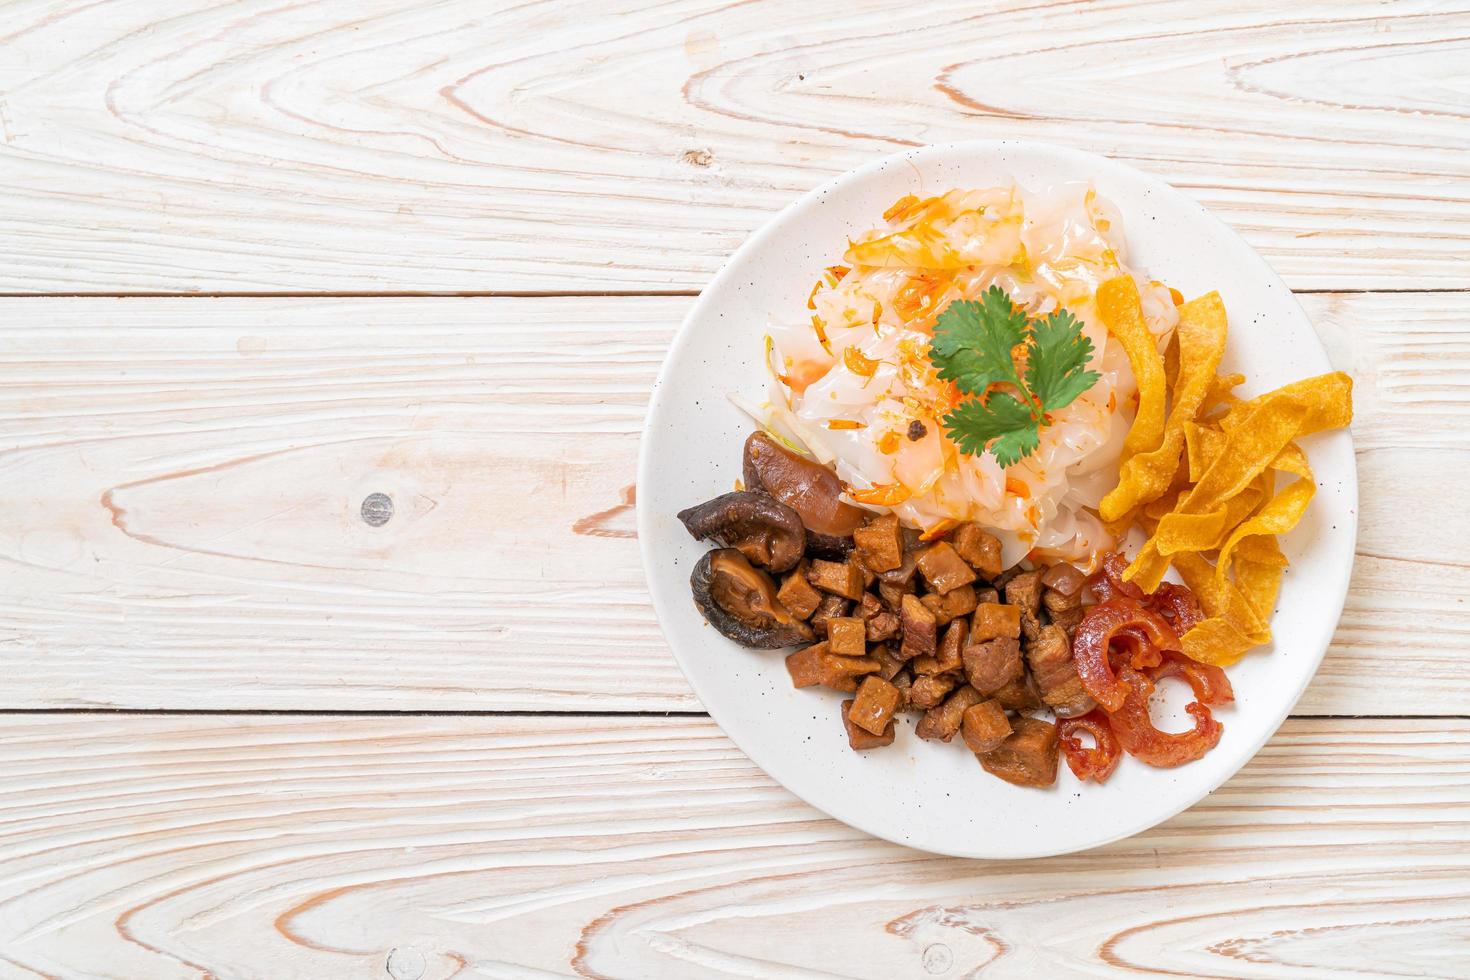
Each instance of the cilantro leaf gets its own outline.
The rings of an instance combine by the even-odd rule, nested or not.
[[[1046,413],[1066,407],[1100,380],[1100,374],[1087,368],[1094,349],[1075,317],[1064,309],[1034,321],[1015,308],[1005,290],[993,285],[977,301],[963,300],[952,302],[937,316],[929,356],[941,379],[954,382],[961,393],[970,396],[943,419],[947,433],[963,453],[975,455],[989,451],[1004,468],[1032,454],[1039,445],[1040,429],[1049,423]],[[1027,348],[1024,376],[1017,371],[1013,351],[1024,342]]]
[[[1093,350],[1092,341],[1082,334],[1079,322],[1067,310],[1058,310],[1044,319],[1033,323],[1024,382],[1044,411],[1054,411],[1065,407],[1100,380],[1100,373],[1085,369]]]
[[[988,448],[1002,467],[1009,466],[1034,452],[1039,443],[1039,428],[1030,407],[1013,396],[1003,392],[995,392],[985,399],[973,398],[963,402],[944,418],[945,426],[963,453],[980,456]]]
[[[978,301],[958,300],[950,303],[937,317],[930,349],[930,358],[941,379],[955,382],[962,392],[974,395],[983,394],[991,384],[999,381],[1021,385],[1010,351],[1025,339],[1027,319],[1024,313],[1014,309],[1009,296],[999,286],[991,286]]]

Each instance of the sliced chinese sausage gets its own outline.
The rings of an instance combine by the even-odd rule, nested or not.
[[[707,552],[695,567],[691,577],[691,586],[695,601],[707,621],[723,635],[747,647],[766,649],[780,649],[811,643],[815,637],[812,628],[792,615],[778,599],[776,585],[769,575],[754,566],[736,549],[726,548]]]
[[[738,491],[724,494],[706,502],[679,512],[678,518],[695,539],[712,539],[728,547],[737,549],[750,561],[779,573],[793,568],[801,559],[806,547],[806,535],[800,515],[767,493]]]
[[[756,431],[747,439],[744,450],[743,477],[747,490],[762,490],[796,511],[809,534],[807,544],[812,553],[820,556],[839,557],[852,550],[853,544],[852,534],[863,524],[867,512],[843,501],[844,484],[833,471],[782,446],[764,432]]]

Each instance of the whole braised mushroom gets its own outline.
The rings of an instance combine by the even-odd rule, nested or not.
[[[695,539],[711,538],[721,544],[738,550],[750,561],[779,573],[793,568],[803,555],[806,544],[806,533],[798,513],[766,493],[739,491],[724,494],[704,503],[681,511],[677,516]]]
[[[779,649],[809,644],[815,640],[815,634],[807,624],[796,619],[777,598],[777,586],[770,576],[755,567],[737,549],[725,548],[707,552],[698,563],[691,576],[691,587],[695,601],[707,621],[724,636],[747,647],[763,649]]]
[[[841,560],[853,547],[852,534],[862,523],[868,513],[840,499],[845,486],[832,470],[785,448],[764,432],[756,431],[746,440],[743,461],[743,477],[747,489],[764,491],[797,512],[808,533],[807,547],[813,555]]]

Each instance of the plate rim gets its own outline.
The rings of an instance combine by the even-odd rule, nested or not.
[[[849,183],[917,157],[959,154],[994,154],[1004,150],[1031,152],[1066,159],[1093,175],[1108,169],[1118,171],[1205,217],[1218,230],[1242,245],[1262,279],[1279,287],[1307,323],[1324,359],[1332,366],[1332,360],[1317,328],[1285,281],[1240,233],[1188,194],[1159,177],[1122,161],[1065,145],[1022,139],[976,139],[927,144],[882,156],[828,178],[775,211],[736,248],[710,278],[681,321],[665,353],[652,387],[640,437],[634,487],[649,486],[652,464],[649,434],[660,409],[667,376],[723,283],[772,236],[788,214]],[[1167,822],[1200,802],[1247,766],[1289,718],[1318,671],[1342,616],[1355,563],[1359,516],[1359,484],[1355,446],[1350,426],[1339,431],[1346,440],[1350,464],[1343,490],[1348,516],[1336,533],[1350,540],[1349,560],[1342,565],[1327,602],[1333,627],[1305,670],[1280,716],[1239,751],[1240,759],[1215,781],[1203,784],[1197,793],[1183,793],[1179,805],[1143,819],[1110,836],[1060,848],[1023,848],[1003,853],[960,848],[933,848],[898,839],[870,824],[862,815],[851,819],[836,815],[766,769],[711,708],[668,630],[665,604],[654,584],[655,558],[647,529],[651,518],[650,494],[635,495],[635,518],[642,568],[659,629],[681,672],[708,717],[764,775],[809,806],[833,820],[890,843],[913,850],[967,859],[1014,861],[1085,852],[1131,837]]]

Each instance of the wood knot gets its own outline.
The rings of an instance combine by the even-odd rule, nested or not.
[[[361,519],[371,527],[379,527],[385,524],[392,518],[394,511],[394,506],[391,498],[386,494],[379,492],[369,494],[363,501],[360,509]]]
[[[709,149],[687,149],[680,155],[680,159],[684,162],[699,168],[710,168],[714,162],[714,154]]]
[[[922,964],[926,972],[935,975],[944,973],[949,971],[953,964],[953,954],[949,947],[941,943],[934,943],[925,948],[922,954]]]
[[[427,965],[424,956],[412,947],[396,947],[389,951],[385,966],[388,973],[394,980],[418,980],[424,973]]]

